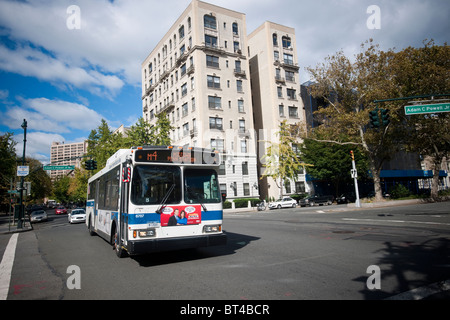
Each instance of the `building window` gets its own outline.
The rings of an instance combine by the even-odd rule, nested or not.
[[[305,193],[305,184],[302,180],[301,182],[295,182],[295,185],[296,193]]]
[[[296,100],[296,90],[294,89],[289,89],[288,87],[287,92],[288,99],[292,100]]]
[[[244,133],[245,131],[245,120],[239,120],[239,131],[240,133]]]
[[[282,98],[283,97],[282,92],[282,87],[277,87],[277,93],[279,98]]]
[[[205,35],[205,45],[208,47],[216,48],[217,46],[217,37],[212,36],[208,35]]]
[[[241,140],[241,153],[247,153],[247,141],[245,140]]]
[[[186,103],[182,105],[182,117],[184,117],[188,115],[188,103]]]
[[[238,100],[238,112],[242,113],[246,112],[244,110],[244,101],[242,100]]]
[[[220,151],[224,151],[224,140],[222,139],[211,139],[211,149],[216,149]]]
[[[208,75],[207,78],[207,84],[208,88],[220,89],[220,77],[212,76]]]
[[[219,58],[215,56],[207,55],[206,56],[206,61],[207,67],[219,68]]]
[[[298,108],[293,106],[289,106],[289,117],[292,118],[298,118]]]
[[[242,175],[246,175],[250,174],[248,172],[248,162],[242,162]]]
[[[283,48],[288,48],[288,49],[292,48],[291,45],[291,38],[289,37],[283,36],[282,39]]]
[[[242,80],[238,80],[236,81],[237,87],[237,92],[243,92],[243,84]]]
[[[183,126],[183,136],[188,136],[189,134],[189,123],[185,123]]]
[[[249,196],[250,194],[250,188],[249,183],[243,183],[244,195],[245,196]]]
[[[185,35],[184,26],[183,24],[179,29],[179,36],[180,42],[184,37]]]
[[[286,192],[286,193],[290,194],[288,193],[291,193],[291,185],[289,180],[286,180],[284,184]]]
[[[183,77],[186,73],[186,63],[184,63],[181,67],[181,77]]]
[[[221,97],[212,96],[208,96],[208,105],[209,109],[222,109],[221,104]]]
[[[284,117],[285,116],[284,111],[284,107],[283,105],[279,105],[279,115],[280,117]]]
[[[294,65],[293,60],[293,55],[284,53],[283,55],[284,59],[284,63],[288,65]]]
[[[272,37],[273,37],[273,44],[274,46],[278,46],[278,38],[276,33],[274,33]]]
[[[291,71],[287,71],[285,72],[286,76],[286,81],[293,82],[295,83],[295,73]]]
[[[235,41],[233,43],[234,52],[236,53],[240,53],[240,49],[239,44],[240,46],[239,42]]]
[[[233,23],[232,26],[232,30],[234,35],[238,35],[238,25],[237,23]]]
[[[274,59],[275,61],[279,61],[280,60],[279,57],[279,52],[278,51],[274,51]]]
[[[209,127],[210,129],[214,129],[223,130],[223,120],[222,118],[210,117],[209,120]]]
[[[187,96],[187,83],[184,83],[181,87],[181,92],[183,98],[186,94]]]
[[[205,15],[204,18],[204,27],[216,30],[217,29],[216,18],[214,16],[210,15]]]

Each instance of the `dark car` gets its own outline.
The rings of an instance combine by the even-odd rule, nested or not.
[[[330,205],[333,203],[334,197],[330,195],[321,195],[315,194],[317,195],[312,195],[300,200],[299,203],[301,207],[309,206],[313,206],[317,204],[320,205]]]
[[[337,204],[343,204],[352,203],[356,201],[356,197],[355,193],[351,192],[347,192],[349,193],[345,193],[338,197],[336,199]]]

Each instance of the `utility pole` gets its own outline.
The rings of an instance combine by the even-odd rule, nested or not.
[[[355,203],[355,207],[361,207],[359,195],[358,185],[357,178],[357,171],[354,157],[354,153],[352,149],[350,152],[352,158],[352,162],[351,177],[354,178],[355,193],[356,197]]]
[[[23,226],[23,220],[25,216],[25,212],[23,204],[23,194],[24,176],[21,177],[20,188],[20,200],[19,211],[17,228],[22,230]],[[25,118],[21,126],[24,130],[23,149],[22,166],[26,165],[25,164],[26,143],[27,122]]]

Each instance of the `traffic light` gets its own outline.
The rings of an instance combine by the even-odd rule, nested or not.
[[[380,126],[380,120],[378,114],[378,109],[376,109],[374,110],[369,112],[370,123],[372,128],[379,128]]]
[[[350,152],[352,160],[354,160],[354,153],[352,149]]]
[[[86,170],[95,170],[96,168],[96,162],[93,160],[86,160],[85,162],[85,166]],[[95,169],[94,166],[94,162],[95,164]]]
[[[96,170],[97,168],[97,161],[93,160],[91,160],[92,162],[92,170]]]
[[[380,109],[381,113],[381,122],[383,126],[387,126],[390,122],[389,110],[384,109]]]

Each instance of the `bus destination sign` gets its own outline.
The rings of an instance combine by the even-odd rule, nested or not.
[[[178,149],[172,148],[174,149],[149,149],[147,150],[143,149],[135,151],[135,162],[156,163],[164,163],[187,164],[212,164],[219,165],[219,154],[214,152],[208,151],[204,151],[201,149],[196,149],[188,150]]]

